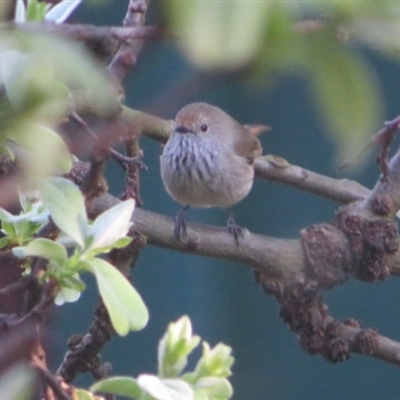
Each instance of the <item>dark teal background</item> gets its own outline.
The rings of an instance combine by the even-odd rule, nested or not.
[[[157,344],[168,323],[186,313],[192,319],[194,330],[212,345],[221,341],[233,347],[236,361],[233,368],[234,400],[295,399],[398,399],[400,392],[399,370],[395,367],[371,358],[353,355],[349,361],[335,365],[328,363],[319,356],[310,356],[300,349],[294,336],[278,316],[279,310],[274,298],[265,296],[260,287],[255,284],[251,269],[243,265],[179,253],[149,246],[143,250],[137,266],[132,271],[133,282],[149,308],[151,321],[144,330],[124,338],[114,338],[103,352],[103,360],[112,362],[115,374],[155,373]],[[333,142],[325,135],[327,128],[320,119],[305,79],[298,76],[276,76],[264,86],[251,84],[236,77],[213,80],[200,79],[199,73],[186,63],[172,41],[147,43],[140,56],[138,64],[126,82],[127,105],[170,119],[183,105],[195,101],[206,101],[221,107],[242,123],[265,123],[274,129],[261,137],[265,154],[278,154],[290,162],[329,176],[339,177],[335,170]],[[278,184],[257,180],[250,195],[234,208],[237,222],[257,233],[285,238],[297,238],[300,229],[311,224],[330,220],[338,206],[331,201]],[[364,327],[378,328],[379,332],[395,339],[400,337],[400,283],[395,277],[374,285],[353,281],[324,294],[333,316],[339,319],[351,317],[358,319]],[[160,144],[145,138],[141,141],[149,171],[141,173],[141,193],[146,209],[173,216],[180,207],[166,195],[159,174]],[[69,304],[59,309],[57,319],[58,332],[52,365],[58,365],[65,350],[65,341],[73,333],[86,331],[97,300],[94,282],[88,277],[88,289],[79,303]],[[385,118],[391,119],[399,113],[399,66],[374,54],[366,54],[367,59],[377,68],[385,99]],[[125,13],[128,0],[117,0],[98,6],[86,4],[75,14],[77,20],[94,24],[120,25]],[[191,209],[186,216],[188,220],[225,226],[228,212],[219,209],[201,210]],[[380,174],[372,158],[365,169],[352,177],[370,188]],[[124,173],[111,161],[108,173],[112,193],[117,195],[122,189]],[[151,22],[156,23],[158,1],[151,4]],[[85,384],[91,381],[79,379],[78,383]]]

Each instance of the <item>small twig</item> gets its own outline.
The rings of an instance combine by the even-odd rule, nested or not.
[[[125,76],[136,63],[137,57],[142,47],[143,39],[131,39],[125,41],[121,46],[108,67],[108,72],[112,82],[117,86],[120,92],[124,92],[120,85]],[[145,20],[149,0],[130,0],[129,3],[127,13],[123,22],[124,27],[139,28],[143,27]]]
[[[124,189],[122,193],[119,197],[122,200],[126,200],[131,198],[135,199],[137,206],[142,207],[143,203],[140,196],[140,178],[138,168],[136,164],[131,163],[127,165],[127,169],[126,173]],[[141,154],[139,146],[139,141],[136,135],[133,139],[129,139],[125,141],[125,147],[127,154],[133,158],[137,158],[136,154]]]
[[[107,184],[104,178],[105,165],[107,156],[107,146],[102,147],[99,143],[99,139],[97,135],[90,127],[83,118],[80,117],[75,111],[70,114],[70,119],[81,127],[94,139],[96,146],[90,154],[90,159],[89,168],[82,181],[80,187],[87,200],[97,196],[102,193],[106,192],[108,188]]]
[[[382,173],[381,180],[386,180],[388,176],[389,170],[388,161],[389,163],[389,153],[390,145],[396,132],[400,127],[400,116],[398,116],[391,121],[385,122],[383,128],[371,138],[372,143],[382,146],[380,154],[377,157],[377,161],[381,169]]]
[[[111,147],[103,150],[110,154],[114,159],[122,165],[126,165],[135,164],[138,168],[142,169],[147,170],[147,166],[141,161],[140,157],[128,157],[118,152]],[[97,135],[90,127],[83,118],[82,118],[75,112],[70,113],[70,117],[73,121],[79,125],[97,142],[99,142],[99,138]]]
[[[36,365],[34,365],[35,370],[38,372],[42,380],[51,388],[55,395],[57,400],[72,400],[72,397],[67,394],[62,388],[56,376],[55,376],[46,368]]]
[[[109,150],[111,156],[118,162],[123,166],[126,168],[126,166],[134,165],[138,168],[143,170],[147,170],[148,168],[141,160],[141,156],[135,157],[129,157],[120,153],[115,150],[111,148]]]
[[[27,283],[26,279],[22,278],[20,280],[5,287],[1,289],[0,290],[0,296],[8,295],[9,294],[14,291],[24,289],[25,286],[26,288]]]
[[[381,180],[386,180],[389,172],[389,166],[388,168],[389,158],[389,154],[390,146],[393,140],[394,136],[396,132],[400,127],[400,115],[391,121],[384,122],[384,127],[378,132],[373,135],[360,149],[352,158],[343,162],[339,167],[340,169],[344,169],[353,164],[357,160],[362,157],[365,152],[371,148],[376,145],[381,146],[381,152],[377,155],[376,160],[380,168],[382,173]]]

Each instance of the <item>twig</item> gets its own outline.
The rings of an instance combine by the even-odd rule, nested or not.
[[[390,145],[393,139],[394,135],[400,126],[400,115],[391,121],[385,122],[384,127],[377,133],[371,139],[374,144],[378,144],[382,146],[381,153],[377,157],[377,161],[380,166],[382,173],[381,179],[385,181],[389,172],[389,168],[388,164],[389,160],[389,151]]]
[[[122,164],[128,165],[135,164],[138,168],[146,170],[147,166],[140,160],[140,157],[128,157],[118,152],[111,147],[104,149],[117,161]],[[86,132],[97,142],[99,142],[99,138],[97,135],[90,127],[83,118],[82,118],[75,112],[70,113],[70,119],[85,129]]]
[[[67,394],[61,387],[59,382],[55,376],[46,368],[36,365],[34,365],[35,370],[37,371],[42,379],[52,390],[56,396],[57,400],[70,400],[73,398]]]
[[[108,67],[108,72],[111,79],[115,85],[120,84],[125,76],[130,70],[132,66],[136,64],[137,57],[142,47],[143,41],[142,39],[131,39],[126,41],[121,46]],[[148,6],[149,0],[130,0],[129,3],[127,13],[123,22],[124,27],[137,28],[143,27]],[[119,90],[123,90],[119,85]]]
[[[9,294],[14,291],[18,290],[22,290],[25,286],[26,288],[27,283],[26,279],[22,278],[20,280],[5,287],[1,289],[0,290],[0,296],[8,295]]]
[[[336,179],[325,176],[292,164],[278,156],[270,155],[256,158],[254,165],[256,176],[269,181],[273,181],[289,185],[305,191],[319,195],[344,204],[365,198],[372,192],[357,182],[346,179]]]
[[[61,24],[43,23],[27,22],[22,24],[18,24],[14,22],[0,23],[0,30],[9,30],[16,29],[32,33],[53,34],[57,34],[74,40],[85,41],[97,40],[105,43],[113,39],[121,42],[133,39],[140,39],[140,40],[157,38],[161,37],[161,31],[159,28],[150,26],[131,26],[127,25],[123,27],[100,27],[91,25],[69,24]]]
[[[125,76],[136,63],[137,58],[143,44],[143,40],[129,40],[122,44],[108,68],[108,72],[111,80],[122,96],[123,91],[121,83]],[[144,26],[149,0],[130,0],[127,12],[123,22],[123,26],[137,27]],[[139,191],[139,175],[138,166],[130,162],[127,167],[125,183],[125,187],[121,198],[125,199],[134,198],[139,207],[142,203]],[[138,140],[140,134],[135,125],[131,125],[130,128],[131,133],[125,141],[125,147],[128,157],[135,159],[140,158],[140,149]]]
[[[115,150],[107,143],[101,143],[98,136],[90,127],[83,118],[80,117],[75,111],[70,114],[70,119],[83,128],[96,142],[96,149],[92,152],[91,157],[90,167],[82,182],[81,189],[88,199],[95,197],[107,190],[107,185],[104,179],[104,171],[107,154],[109,154],[121,164],[130,165],[138,166],[143,169],[147,168],[141,160],[137,157],[127,157],[119,153]],[[105,139],[109,142],[113,141],[113,137],[107,136]],[[112,136],[116,136],[114,132]]]

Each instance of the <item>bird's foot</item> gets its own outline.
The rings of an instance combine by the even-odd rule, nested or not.
[[[175,218],[174,234],[176,238],[176,239],[180,240],[186,236],[187,234],[187,228],[184,216],[186,209],[187,208],[182,208],[177,214]]]
[[[237,225],[233,216],[234,215],[231,215],[228,220],[227,225],[227,229],[228,231],[234,238],[236,245],[239,245],[239,238],[243,238],[244,236],[243,229],[238,225]]]

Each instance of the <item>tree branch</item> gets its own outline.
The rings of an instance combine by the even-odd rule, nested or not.
[[[113,40],[121,42],[133,39],[139,39],[141,40],[160,37],[160,29],[152,26],[132,26],[128,25],[121,27],[117,26],[113,27],[100,27],[91,25],[69,24],[61,24],[28,22],[22,23],[9,22],[0,24],[0,30],[4,31],[17,29],[28,33],[49,34],[55,34],[75,40],[84,42],[96,40],[104,44]]]
[[[115,84],[120,84],[125,76],[136,63],[137,57],[142,47],[143,40],[139,39],[128,39],[120,47],[114,58],[108,67],[108,72],[111,79]],[[127,13],[123,22],[124,27],[136,28],[137,29],[143,28],[147,11],[149,0],[130,0],[129,3]]]

